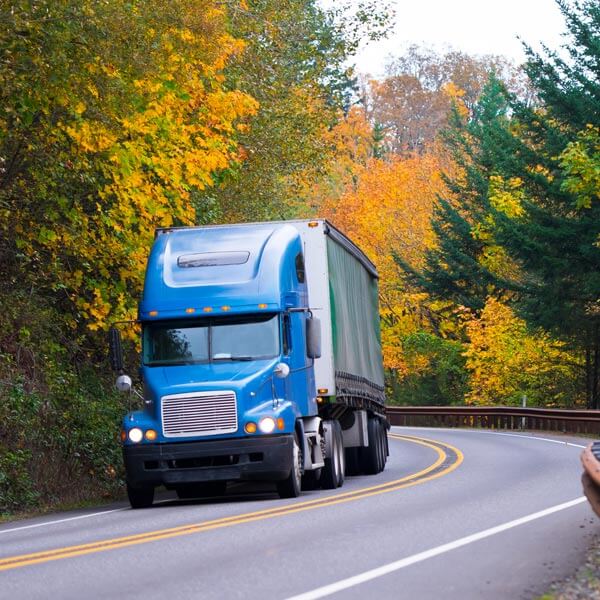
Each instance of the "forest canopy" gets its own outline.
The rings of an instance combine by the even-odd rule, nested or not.
[[[337,3],[329,10],[313,0],[173,0],[169,2],[106,0],[0,0],[0,329],[0,512],[41,502],[80,501],[83,494],[114,493],[120,486],[120,460],[116,432],[125,406],[113,392],[106,362],[105,333],[111,322],[135,319],[147,253],[156,227],[313,217],[329,218],[363,248],[380,271],[380,309],[388,402],[402,404],[521,404],[523,397],[536,406],[600,407],[600,9],[592,0],[558,2],[568,30],[564,49],[527,50],[527,62],[520,66],[501,56],[474,56],[458,51],[413,46],[393,57],[380,80],[357,76],[350,64],[361,41],[383,37],[393,21],[387,3],[372,1]],[[67,472],[73,485],[64,490],[58,472]],[[135,354],[136,330],[127,332]]]

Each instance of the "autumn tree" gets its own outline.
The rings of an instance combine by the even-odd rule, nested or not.
[[[517,317],[511,309],[493,297],[489,297],[481,313],[467,323],[468,342],[465,349],[466,367],[469,372],[469,389],[465,399],[469,404],[484,405],[502,404],[507,405],[520,405],[525,397],[527,404],[533,406],[576,406],[579,394],[577,382],[580,365],[564,343],[551,338],[547,333],[530,332],[525,321]]]
[[[213,208],[211,219],[228,222],[288,218],[296,215],[304,185],[316,180],[326,172],[325,166],[335,154],[330,132],[353,103],[354,75],[348,61],[362,36],[378,37],[385,30],[387,15],[386,3],[367,1],[355,3],[353,9],[341,2],[331,9],[325,9],[315,0],[251,0],[242,5],[231,6],[230,26],[232,34],[246,43],[245,50],[234,58],[226,69],[227,86],[246,92],[258,101],[259,108],[249,127],[239,138],[244,160],[234,168],[227,170],[216,188],[198,195],[197,205]]]
[[[74,328],[85,321],[92,329],[106,326],[108,320],[134,316],[134,304],[140,289],[145,259],[155,227],[196,223],[196,214],[192,199],[196,192],[214,184],[216,175],[239,159],[236,140],[242,119],[256,111],[256,102],[244,92],[225,89],[222,71],[228,61],[243,50],[243,44],[228,33],[226,9],[211,0],[176,0],[166,5],[155,1],[102,3],[61,1],[3,3],[0,14],[3,24],[0,35],[0,94],[4,111],[0,116],[0,156],[2,167],[0,183],[1,274],[4,285],[23,285],[22,276],[33,287],[62,303]]]
[[[398,153],[423,150],[446,127],[453,103],[458,103],[465,108],[467,114],[471,114],[488,78],[490,72],[494,72],[511,86],[522,90],[523,86],[519,70],[506,59],[494,56],[474,57],[461,52],[451,50],[441,55],[429,49],[412,45],[403,55],[393,58],[386,69],[386,75],[382,81],[371,81],[368,102],[371,119],[383,129],[387,150]]]
[[[598,126],[600,87],[598,77],[600,26],[600,9],[592,2],[575,3],[559,2],[574,42],[568,48],[571,59],[567,62],[554,53],[542,57],[530,51],[526,70],[542,106],[531,106],[492,81],[476,108],[473,119],[454,126],[450,134],[458,151],[462,174],[448,180],[453,199],[441,200],[434,226],[440,242],[429,254],[424,285],[428,290],[479,310],[486,304],[488,295],[508,301],[533,330],[541,329],[566,342],[571,350],[584,355],[587,404],[596,408],[600,399],[600,337],[597,301],[600,294],[600,249],[597,244],[600,224],[599,204],[592,201],[594,185],[589,183],[589,163],[593,156],[593,129]]]

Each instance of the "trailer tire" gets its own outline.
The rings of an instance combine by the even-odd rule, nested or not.
[[[300,496],[302,485],[302,453],[298,442],[298,438],[297,434],[294,434],[292,457],[292,465],[290,473],[286,479],[277,482],[277,490],[280,498],[294,498]]]
[[[387,429],[384,422],[380,421],[381,434],[382,456],[382,467],[381,471],[384,470],[387,462],[388,450]]]
[[[337,420],[333,420],[328,422],[331,429],[331,445],[330,456],[324,459],[324,466],[321,475],[321,487],[324,489],[334,489],[341,485],[340,480],[340,473],[342,466],[341,462],[340,441],[341,428]],[[341,481],[343,484],[343,475],[341,475]]]
[[[153,504],[154,496],[154,486],[135,487],[127,483],[127,492],[131,507],[134,509],[148,508]]]
[[[362,471],[359,458],[359,447],[349,447],[345,449],[345,461],[346,465],[345,474],[347,476],[355,476],[360,475]]]
[[[367,423],[368,437],[368,446],[360,448],[360,454],[362,470],[367,474],[370,475],[379,473],[382,469],[381,463],[382,459],[381,428],[379,424],[379,420],[375,418],[369,418]]]

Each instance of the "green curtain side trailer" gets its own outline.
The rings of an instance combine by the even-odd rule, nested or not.
[[[315,381],[318,395],[319,415],[324,421],[335,421],[341,426],[345,456],[347,474],[376,473],[383,470],[388,454],[387,432],[389,425],[385,413],[384,375],[382,356],[378,302],[378,274],[375,266],[353,242],[326,220],[289,221],[299,232],[303,241],[310,310],[321,322],[321,357],[315,360]]]

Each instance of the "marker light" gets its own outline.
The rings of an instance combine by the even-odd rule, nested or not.
[[[125,442],[127,438],[127,434],[126,434],[125,430],[121,430],[120,434],[120,438],[122,442]]]
[[[318,221],[312,221],[308,223],[308,227],[311,228],[319,227],[317,226],[319,225]]]
[[[272,433],[275,428],[276,424],[274,419],[270,417],[264,417],[259,423],[259,428],[262,433]]]
[[[141,429],[136,427],[131,429],[130,429],[128,433],[129,440],[134,443],[140,443],[143,438],[143,433]]]
[[[187,314],[191,314],[195,313],[195,308],[186,308],[185,311]]]
[[[228,311],[232,308],[230,306],[226,305],[225,305],[221,307],[221,310],[224,311]]]
[[[285,422],[283,418],[278,418],[277,421],[277,426],[279,430],[283,430],[285,427]]]
[[[151,429],[150,429],[145,432],[145,439],[149,441],[153,441],[157,439],[157,433],[155,430]]]
[[[319,396],[317,396],[316,400],[319,404],[323,403],[323,398]]]
[[[318,394],[325,395],[328,393],[328,389],[326,388],[319,388],[318,390]]]
[[[251,434],[256,432],[257,430],[257,425],[253,422],[249,422],[247,423],[246,423],[244,428],[245,432]]]
[[[153,310],[149,312],[149,316],[153,317],[158,316],[158,312],[157,310]]]
[[[213,311],[212,307],[204,307],[203,309],[203,313],[204,312],[208,313]]]
[[[259,304],[258,303],[258,308],[261,309],[265,309],[267,308],[267,304],[263,303]]]

